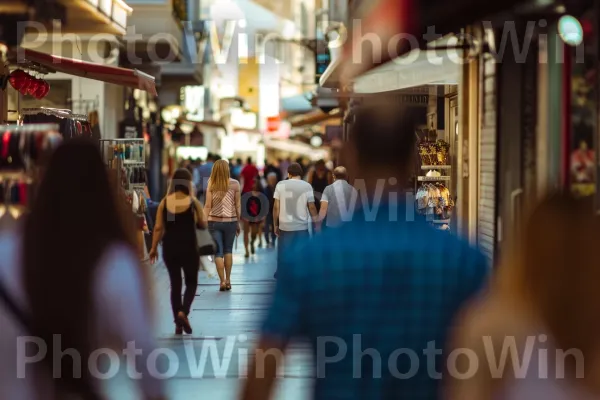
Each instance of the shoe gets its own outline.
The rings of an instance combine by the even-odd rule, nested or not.
[[[176,323],[175,334],[176,335],[182,335],[183,333],[183,329],[181,325],[177,324]]]
[[[247,251],[245,254],[245,258],[249,258],[250,256],[250,255]]]
[[[183,330],[186,334],[192,334],[193,331],[188,318],[183,312],[179,312],[178,317],[179,324],[180,324]]]
[[[226,285],[226,290],[229,291],[232,289],[231,283],[229,282],[227,282]]]
[[[227,290],[227,284],[225,283],[221,283],[219,291],[220,290],[222,292]]]
[[[251,245],[251,254],[255,255],[253,254],[255,254],[255,248],[253,242]]]

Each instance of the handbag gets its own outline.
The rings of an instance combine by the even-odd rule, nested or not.
[[[208,256],[215,255],[217,250],[217,246],[211,234],[208,229],[202,229],[197,225],[195,226],[196,238],[198,252],[200,256]],[[195,204],[196,203],[192,203],[193,210],[195,217],[197,212]]]

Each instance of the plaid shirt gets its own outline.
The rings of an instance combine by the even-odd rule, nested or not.
[[[445,232],[437,231],[422,222],[390,222],[387,208],[382,208],[376,221],[355,220],[338,229],[329,230],[307,243],[300,243],[286,252],[290,268],[280,269],[273,302],[263,327],[263,335],[281,340],[306,339],[311,342],[315,358],[316,373],[315,400],[354,399],[438,399],[441,380],[433,372],[445,373],[445,354],[430,357],[423,353],[433,341],[436,349],[442,350],[446,344],[449,329],[460,307],[484,286],[489,272],[488,262],[483,256],[455,237]],[[369,349],[376,349],[382,360],[374,360]],[[345,346],[346,354],[338,360],[328,359],[343,351]]]

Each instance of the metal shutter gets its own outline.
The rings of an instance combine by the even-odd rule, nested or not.
[[[497,139],[496,98],[497,93],[496,84],[496,66],[492,56],[484,55],[481,60],[480,76],[482,100],[481,125],[479,143],[479,178],[477,242],[481,250],[493,261],[495,252],[496,234],[496,169]]]

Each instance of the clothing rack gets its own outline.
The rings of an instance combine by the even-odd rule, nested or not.
[[[4,226],[20,217],[29,207],[31,202],[35,195],[37,173],[39,168],[44,166],[50,152],[61,143],[62,138],[58,132],[59,126],[55,124],[30,124],[26,125],[8,125],[0,126],[2,133],[0,137],[0,225]]]
[[[100,145],[102,156],[108,169],[113,170],[116,174],[117,189],[124,195],[126,201],[132,206],[132,210],[139,224],[138,226],[139,256],[142,261],[147,261],[147,252],[144,234],[148,234],[148,222],[146,215],[148,209],[145,197],[146,179],[146,172],[144,158],[144,139],[100,139]]]
[[[71,110],[65,109],[57,109],[42,107],[36,108],[26,108],[22,109],[20,113],[22,116],[26,115],[30,115],[43,114],[53,116],[60,118],[70,118],[72,115]]]

